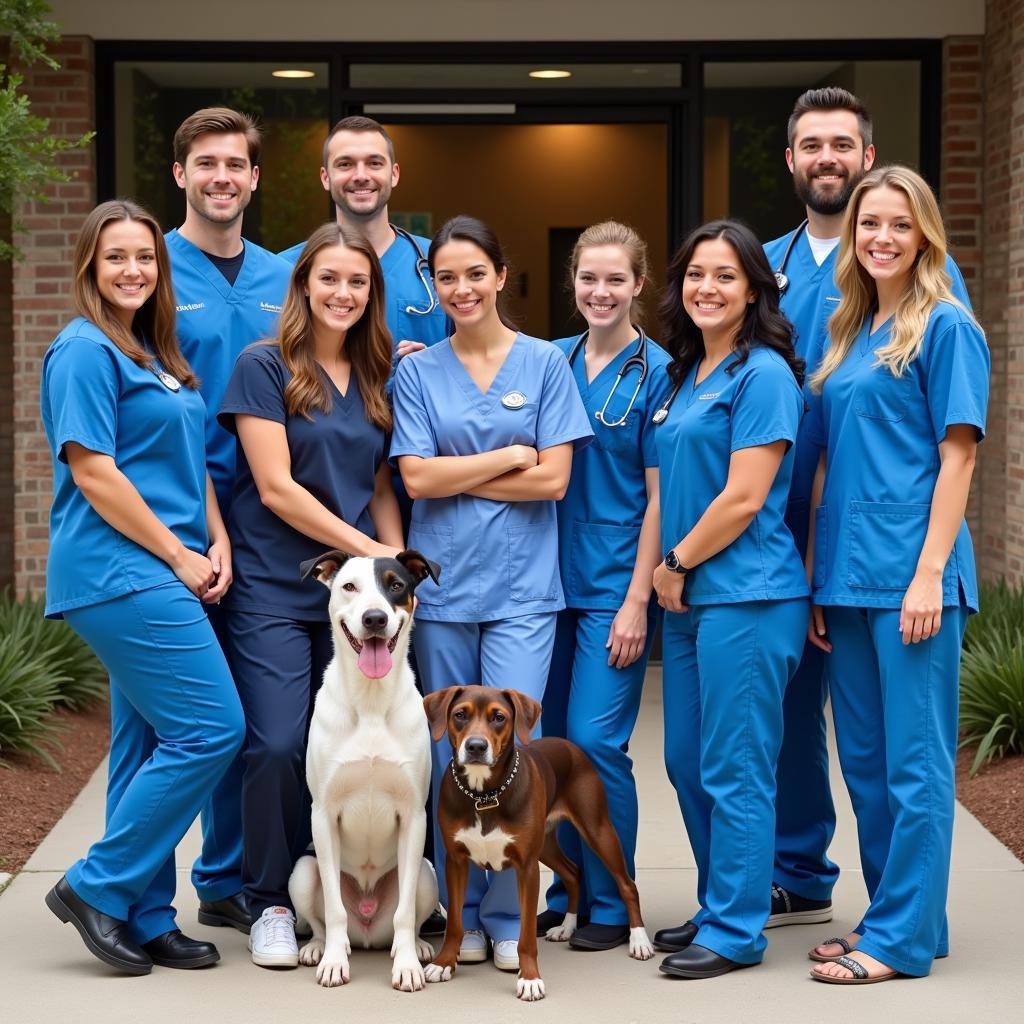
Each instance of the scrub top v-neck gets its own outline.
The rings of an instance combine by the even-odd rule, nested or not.
[[[236,415],[245,414],[280,423],[285,427],[290,457],[292,478],[339,518],[369,536],[376,536],[368,505],[374,494],[376,473],[386,454],[386,432],[368,420],[356,375],[352,373],[346,393],[342,394],[326,374],[322,375],[333,399],[330,411],[310,410],[311,419],[286,413],[283,393],[292,376],[284,363],[278,345],[257,345],[241,353],[227,388],[218,418],[224,429],[237,436]],[[327,620],[328,591],[299,579],[298,564],[323,552],[325,543],[308,538],[287,524],[263,504],[240,440],[237,444],[237,467],[230,523],[235,581],[225,600],[227,608],[305,620]]]
[[[478,388],[447,340],[402,359],[395,376],[393,395],[395,420],[390,457],[395,466],[401,456],[435,457],[472,455],[518,444],[544,449],[572,441],[578,448],[593,436],[587,416],[563,354],[550,343],[519,334],[486,393]],[[479,622],[564,608],[558,568],[558,540],[554,501],[499,502],[460,493],[451,497],[415,500],[408,543],[442,565],[440,585],[425,580],[418,589],[418,616],[425,620]]]

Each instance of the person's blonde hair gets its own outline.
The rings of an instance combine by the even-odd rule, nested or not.
[[[128,199],[115,199],[100,204],[89,213],[79,233],[73,257],[73,303],[77,312],[98,327],[125,356],[144,369],[154,369],[154,361],[188,388],[198,388],[200,383],[181,351],[176,334],[176,309],[168,254],[160,226],[154,217],[140,205]],[[152,233],[157,278],[154,290],[134,315],[132,329],[126,328],[97,288],[95,262],[100,235],[107,226],[118,221],[134,221],[145,225]],[[143,344],[143,340],[151,347],[151,351]]]
[[[379,261],[373,248],[359,232],[330,221],[313,232],[303,249],[293,271],[280,320],[280,338],[268,343],[279,345],[283,361],[293,376],[283,392],[288,415],[301,415],[310,420],[314,407],[328,413],[332,406],[331,395],[314,355],[312,314],[305,290],[317,255],[325,248],[339,246],[359,252],[368,259],[370,270],[369,298],[363,316],[348,330],[345,341],[345,352],[350,361],[368,420],[383,430],[391,430],[392,416],[385,389],[392,365],[393,342],[385,317],[384,281]]]
[[[578,270],[582,252],[587,249],[605,246],[617,246],[625,252],[634,276],[639,283],[642,279],[645,287],[649,277],[649,266],[647,246],[642,237],[630,226],[616,221],[610,220],[591,225],[581,233],[575,244],[570,258],[568,283],[571,291],[575,289],[575,276]],[[644,313],[642,292],[631,301],[630,318],[633,322],[642,320]]]
[[[855,188],[847,208],[842,227],[835,279],[841,295],[839,305],[827,323],[831,339],[821,365],[810,377],[808,383],[813,391],[820,392],[825,381],[843,362],[861,331],[866,319],[877,306],[877,290],[874,280],[858,260],[855,243],[860,206],[868,192],[883,187],[895,189],[906,195],[913,220],[922,232],[925,243],[914,264],[907,286],[898,303],[889,341],[877,351],[877,365],[884,365],[897,377],[901,377],[920,352],[929,317],[938,301],[947,301],[964,308],[952,294],[950,277],[946,269],[947,246],[945,232],[938,204],[927,182],[913,170],[901,165],[891,165],[871,170]]]

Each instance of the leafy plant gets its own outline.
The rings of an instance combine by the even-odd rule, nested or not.
[[[973,776],[983,764],[1010,754],[1024,753],[1024,627],[1009,614],[1000,621],[988,625],[983,632],[976,633],[970,647],[965,647],[961,663],[960,690],[960,747],[979,744],[970,772]]]
[[[49,184],[70,181],[70,176],[56,165],[56,160],[61,152],[86,146],[95,134],[90,132],[72,140],[55,137],[49,130],[49,119],[31,114],[29,97],[21,90],[25,77],[14,71],[5,63],[0,63],[0,211],[5,219],[13,214],[18,204],[27,200],[46,200],[45,189]],[[7,36],[10,50],[25,66],[40,62],[54,71],[60,68],[59,63],[45,52],[46,44],[59,38],[58,26],[46,19],[49,9],[44,0],[0,0],[0,37]],[[20,257],[21,253],[15,245],[0,236],[0,258]],[[24,230],[16,220],[12,225],[14,233]]]
[[[1005,580],[1000,579],[997,583],[983,583],[980,587],[980,614],[971,616],[968,621],[964,639],[964,650],[970,649],[983,636],[1004,631],[1008,628],[1024,629],[1024,587],[1008,585]]]
[[[59,768],[48,750],[61,747],[55,736],[58,728],[51,715],[64,677],[53,669],[45,654],[31,651],[28,637],[10,634],[0,637],[0,758],[8,751],[28,751],[38,755],[59,771]]]
[[[107,673],[87,644],[63,621],[46,619],[44,615],[45,601],[30,594],[20,601],[16,601],[6,592],[0,599],[0,636],[14,636],[25,640],[25,650],[45,658],[52,671],[60,680],[54,703],[76,710],[107,696]]]

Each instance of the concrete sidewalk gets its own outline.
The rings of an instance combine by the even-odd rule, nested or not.
[[[240,933],[196,925],[197,899],[189,882],[188,867],[198,848],[195,828],[179,848],[178,922],[187,934],[219,943],[221,964],[205,971],[181,972],[157,968],[146,978],[117,975],[90,957],[72,926],[61,926],[43,905],[44,894],[98,834],[102,824],[105,764],[0,898],[0,1019],[16,1024],[59,1022],[178,1024],[185,1022],[280,1022],[332,1020],[385,1024],[510,1022],[632,1022],[686,1024],[803,1024],[879,1020],[888,1024],[1013,1022],[1024,1015],[1024,866],[958,805],[949,908],[953,953],[924,980],[903,979],[858,990],[818,984],[808,978],[807,948],[829,935],[845,933],[856,921],[866,899],[857,862],[855,826],[838,770],[833,764],[840,821],[832,853],[844,870],[835,895],[836,917],[830,925],[773,929],[763,965],[706,982],[673,981],[658,973],[658,959],[644,964],[630,960],[624,947],[604,953],[574,953],[564,945],[543,943],[539,954],[549,997],[533,1005],[516,1001],[514,976],[496,971],[490,963],[462,967],[453,981],[412,995],[392,991],[387,953],[354,952],[351,983],[340,989],[320,990],[309,968],[277,973],[252,966]],[[684,921],[694,909],[695,872],[676,802],[662,765],[661,671],[650,671],[643,710],[632,747],[641,791],[638,879],[648,931]]]

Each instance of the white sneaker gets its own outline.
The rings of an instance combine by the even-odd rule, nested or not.
[[[518,971],[520,966],[518,948],[518,940],[507,939],[493,942],[493,955],[494,965],[499,969],[505,971]]]
[[[488,946],[486,936],[482,930],[470,929],[464,932],[458,956],[458,963],[474,963],[483,962],[487,957]]]
[[[265,909],[261,916],[251,927],[248,944],[254,964],[266,967],[298,967],[298,948],[295,933],[296,918],[291,911],[284,907],[275,906]]]

